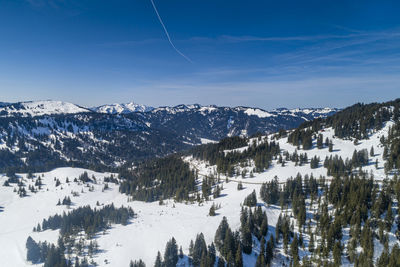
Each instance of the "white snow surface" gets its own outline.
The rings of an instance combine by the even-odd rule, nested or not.
[[[243,113],[245,113],[250,116],[250,115],[254,115],[260,117],[258,118],[275,117],[277,116],[276,114],[272,114],[263,110],[259,109],[249,108]]]
[[[32,231],[33,227],[49,216],[68,210],[65,206],[56,206],[58,199],[70,196],[73,203],[72,209],[84,205],[90,205],[94,207],[97,200],[102,204],[113,204],[117,207],[122,206],[131,206],[138,216],[125,226],[119,225],[113,225],[105,235],[99,234],[97,241],[102,251],[93,259],[101,266],[106,266],[105,259],[109,262],[109,266],[128,266],[130,260],[141,259],[149,266],[153,265],[158,251],[164,253],[165,244],[172,237],[174,237],[187,255],[190,241],[195,238],[198,233],[202,232],[208,244],[213,241],[215,232],[223,216],[226,216],[232,229],[238,229],[240,225],[240,216],[241,204],[246,196],[254,190],[259,194],[261,183],[272,180],[276,175],[281,182],[298,174],[313,174],[315,178],[321,175],[327,176],[326,169],[321,166],[316,169],[311,169],[309,164],[297,167],[290,161],[283,167],[274,159],[272,165],[267,171],[259,174],[255,173],[255,178],[245,178],[239,177],[233,178],[227,183],[222,175],[223,188],[221,197],[201,204],[176,203],[172,200],[166,200],[162,206],[158,202],[148,203],[138,201],[128,202],[127,196],[119,193],[117,185],[109,184],[110,189],[102,192],[103,184],[103,178],[110,175],[109,173],[99,173],[87,170],[90,176],[95,175],[97,179],[93,192],[89,192],[85,184],[75,184],[72,180],[86,170],[75,168],[61,168],[45,173],[43,180],[45,184],[40,192],[34,194],[29,192],[27,197],[21,198],[12,190],[16,185],[9,187],[0,186],[0,216],[0,257],[4,266],[31,266],[26,260],[25,241],[30,234],[36,241],[43,240],[56,242],[58,235],[57,231],[47,231],[36,233]],[[375,156],[370,158],[371,164],[362,168],[374,173],[376,179],[382,179],[386,177],[383,170],[382,154],[383,150],[379,140],[382,135],[387,135],[388,127],[394,123],[389,122],[382,130],[372,133],[368,140],[361,140],[358,145],[354,145],[352,140],[344,140],[333,137],[333,129],[324,129],[321,133],[333,141],[333,152],[329,153],[327,148],[317,149],[314,142],[313,149],[305,151],[301,149],[297,153],[307,153],[309,159],[315,155],[319,156],[322,162],[326,155],[338,155],[344,158],[351,158],[354,150],[369,149],[373,146],[375,151]],[[191,167],[198,170],[200,175],[207,175],[214,172],[216,166],[210,166],[206,163],[197,161],[190,157],[183,159],[190,163]],[[263,209],[267,212],[269,225],[275,226],[281,209],[274,207],[267,207],[263,205]],[[283,138],[278,141],[282,150],[292,152],[297,148],[287,143],[287,138]],[[213,217],[207,216],[212,203],[221,204],[221,209],[217,210],[217,216]],[[255,255],[244,255],[245,266],[252,266],[255,261]],[[242,181],[245,189],[237,191],[237,181]],[[54,177],[59,178],[62,183],[60,187],[55,187]],[[71,197],[71,190],[79,192],[81,196]],[[379,168],[375,170],[374,161],[379,159]],[[6,178],[0,175],[1,186]],[[65,183],[65,178],[69,176],[70,184]],[[239,148],[240,152],[246,148]],[[254,138],[251,142],[258,140]],[[24,173],[20,176],[26,177]],[[84,193],[80,193],[83,188]]]
[[[218,143],[217,142],[217,141],[209,139],[204,138],[200,138],[201,142],[201,144]]]
[[[148,112],[152,110],[153,110],[153,108],[149,106],[133,103],[135,102],[132,102],[128,103],[120,104],[116,103],[108,105],[104,105],[97,107],[91,108],[91,111],[92,110],[99,113],[118,114],[125,114],[135,112]]]
[[[23,102],[2,106],[0,106],[0,112],[7,112],[9,116],[17,115],[26,116],[37,116],[55,114],[72,114],[84,112],[89,112],[89,110],[85,108],[80,107],[77,105],[71,103],[59,101],[46,100],[44,101],[35,101]],[[15,106],[20,106],[16,109]]]

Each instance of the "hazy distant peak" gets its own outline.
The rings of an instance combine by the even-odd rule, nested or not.
[[[148,112],[154,109],[152,107],[140,104],[137,104],[133,102],[129,102],[131,103],[126,103],[120,104],[116,103],[112,104],[108,104],[97,107],[91,108],[91,110],[92,110],[99,113],[118,114],[123,114],[135,112]]]

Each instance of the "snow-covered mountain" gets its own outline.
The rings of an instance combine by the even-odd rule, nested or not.
[[[270,133],[275,132],[281,129],[289,129],[294,128],[304,122],[312,120],[316,118],[325,118],[336,113],[339,109],[330,108],[318,109],[296,109],[292,110],[286,109],[281,109],[270,111],[266,111],[258,108],[242,107],[232,107],[204,106],[195,104],[191,105],[180,105],[173,107],[159,107],[143,115],[151,127],[162,128],[167,128],[191,138],[195,141],[198,137],[213,140],[219,140],[224,137],[237,135],[250,136],[256,133]]]
[[[7,186],[0,186],[0,254],[4,266],[32,266],[27,260],[26,242],[30,235],[36,242],[45,241],[56,245],[62,233],[57,227],[39,231],[36,226],[51,216],[70,212],[86,205],[99,210],[106,205],[131,207],[135,213],[128,224],[112,224],[106,229],[89,236],[81,233],[66,238],[66,258],[94,261],[99,266],[129,266],[129,261],[141,259],[149,266],[153,266],[159,250],[163,256],[166,242],[174,237],[178,246],[182,246],[183,257],[178,258],[178,266],[189,266],[190,243],[202,232],[206,246],[215,241],[216,232],[224,216],[233,232],[243,230],[242,223],[251,222],[253,226],[250,235],[251,253],[240,253],[244,267],[254,267],[262,251],[257,223],[243,216],[244,200],[255,191],[257,206],[251,208],[254,217],[260,208],[268,218],[267,233],[263,236],[267,242],[274,237],[271,266],[290,266],[295,248],[293,244],[295,238],[301,237],[301,243],[297,247],[298,260],[302,264],[309,260],[317,267],[319,261],[333,262],[339,259],[342,265],[353,266],[352,253],[361,258],[368,244],[374,250],[367,262],[377,265],[382,253],[400,245],[398,234],[399,208],[397,202],[400,183],[395,177],[397,170],[385,167],[390,158],[399,159],[390,147],[398,147],[395,142],[400,133],[398,119],[400,112],[386,113],[395,110],[389,105],[382,107],[377,104],[376,108],[356,107],[323,121],[315,121],[301,128],[283,133],[275,133],[243,140],[231,148],[218,151],[218,146],[234,145],[234,139],[207,149],[177,155],[197,174],[196,191],[190,200],[178,202],[175,197],[151,202],[139,201],[121,193],[128,172],[135,168],[124,170],[120,175],[77,168],[59,168],[45,173],[21,174],[11,179],[6,175],[0,175],[0,185],[10,180]],[[168,173],[155,172],[154,181],[148,183],[149,192],[154,193],[155,188],[167,181]],[[269,183],[264,190],[278,198],[277,204],[267,202],[261,194],[264,183]],[[302,140],[308,136],[311,141],[310,148],[304,148],[305,144],[293,144],[297,140]],[[299,227],[300,212],[303,208],[306,212],[305,223]],[[367,118],[371,126],[364,128],[364,122],[357,123],[358,117]],[[65,197],[71,197],[71,205],[56,204]],[[224,164],[233,165],[233,175],[221,168]],[[346,176],[335,176],[332,172],[342,169],[346,171]],[[350,199],[360,206],[349,212]],[[283,221],[285,215],[288,220],[286,227],[278,228],[278,223]],[[265,169],[257,170],[257,164],[263,163],[268,158]],[[94,252],[89,248],[93,241],[100,247]],[[326,253],[320,248],[332,240],[332,247],[325,247]],[[361,155],[367,160],[359,165],[357,157]],[[366,136],[358,140],[355,136],[366,131]],[[268,150],[268,145],[280,148],[273,152]],[[211,207],[217,207],[216,214],[210,216]],[[90,180],[86,181],[80,178],[86,172]],[[359,201],[362,197],[371,200],[366,204]],[[316,126],[312,133],[307,133],[311,125]],[[222,257],[223,251],[217,250],[216,257]],[[76,132],[79,139],[86,134]],[[391,194],[382,194],[386,187]],[[30,219],[21,221],[21,214]],[[280,183],[273,189],[273,181]],[[340,250],[335,249],[335,244],[340,244]],[[344,128],[346,136],[340,137]],[[326,192],[333,186],[337,189]],[[113,142],[105,138],[102,142]],[[363,210],[363,217],[357,214]],[[109,126],[102,125],[103,131]],[[27,189],[24,196],[22,188]],[[317,164],[311,164],[317,158]],[[340,199],[349,199],[345,203]],[[357,182],[363,184],[359,188]],[[240,242],[244,242],[241,234]]]
[[[285,114],[291,114],[294,116],[304,115],[311,116],[314,118],[323,118],[332,115],[337,112],[341,110],[337,108],[332,108],[326,107],[324,108],[297,108],[293,109],[281,108],[273,110],[273,112],[277,112],[277,113],[282,115]]]
[[[244,107],[240,106],[236,107],[219,107],[215,105],[208,105],[204,106],[199,104],[193,104],[187,105],[183,104],[175,106],[164,106],[156,108],[132,102],[124,104],[114,104],[106,105],[90,108],[94,112],[113,114],[126,114],[138,112],[149,112],[156,113],[161,112],[171,114],[196,111],[203,115],[209,114],[216,111],[221,108],[227,110],[242,111],[249,116],[255,115],[260,118],[275,117],[289,115],[298,117],[299,116],[303,116],[307,121],[316,118],[322,118],[333,114],[340,110],[336,108],[298,108],[294,109],[280,108],[268,111],[258,108]]]
[[[0,103],[0,117],[21,116],[25,117],[29,116],[33,117],[34,116],[53,115],[60,114],[73,114],[86,112],[90,112],[90,110],[68,102],[56,101],[47,100],[45,101],[32,101],[13,103]]]
[[[208,115],[219,110],[241,112],[249,116],[255,116],[262,118],[285,116],[301,117],[307,120],[311,120],[315,118],[322,118],[336,113],[340,109],[332,108],[301,108],[293,109],[281,108],[268,111],[259,108],[241,107],[219,107],[214,105],[204,106],[198,104],[186,105],[183,104],[171,107],[167,106],[156,108],[132,102],[120,104],[107,104],[96,107],[87,108],[68,102],[48,100],[42,101],[29,101],[13,103],[0,102],[0,116],[37,116],[63,114],[73,114],[85,112],[92,112],[108,114],[119,114],[142,113],[150,112],[155,113],[174,114],[188,112],[196,112],[202,115]]]
[[[94,112],[112,114],[124,114],[136,112],[148,112],[154,109],[154,108],[149,106],[133,103],[135,102],[129,102],[131,103],[118,104],[118,103],[100,106],[91,108]]]
[[[31,165],[40,170],[61,166],[88,166],[94,164],[99,164],[109,167],[115,167],[129,161],[164,155],[184,149],[204,142],[217,141],[228,136],[250,136],[257,133],[271,133],[283,129],[290,129],[296,127],[302,123],[320,117],[325,117],[335,113],[337,109],[308,109],[304,111],[277,110],[268,112],[257,108],[239,107],[227,107],[192,105],[180,105],[173,107],[162,107],[154,109],[140,105],[130,104],[99,107],[98,112],[70,103],[58,101],[34,101],[8,104],[0,108],[0,169],[10,165],[18,168],[25,168]]]
[[[228,110],[232,110],[238,112],[242,112],[249,116],[256,116],[260,118],[276,117],[281,116],[287,116],[302,117],[306,120],[311,120],[315,118],[323,118],[332,115],[341,109],[335,108],[297,108],[293,109],[283,108],[274,109],[270,111],[267,111],[263,109],[257,108],[239,106],[237,107],[221,107],[213,105],[203,106],[198,104],[186,105],[182,104],[175,106],[171,107],[167,106],[156,108],[150,111],[154,112],[152,113],[163,112],[173,114],[191,111],[195,111],[203,115],[210,114],[219,110],[220,109]]]

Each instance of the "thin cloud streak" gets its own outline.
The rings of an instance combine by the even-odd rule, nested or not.
[[[163,22],[163,21],[160,16],[155,4],[153,0],[150,0],[156,14],[160,23],[162,26],[170,44],[176,52],[187,60],[188,62],[193,63],[191,59],[190,59],[179,50],[177,49],[171,39],[167,29]]]
[[[331,40],[336,39],[338,40],[343,39],[364,38],[369,37],[367,38],[382,39],[391,39],[400,37],[400,31],[387,31],[383,32],[362,32],[346,34],[333,34],[321,35],[289,36],[285,36],[281,37],[277,36],[266,37],[258,36],[241,36],[221,35],[215,39],[220,41],[235,42],[241,42],[264,41],[280,42],[301,41],[308,41],[313,42],[311,41]]]

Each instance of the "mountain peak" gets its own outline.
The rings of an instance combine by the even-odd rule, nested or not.
[[[135,112],[148,112],[154,109],[154,108],[149,106],[138,104],[134,102],[130,102],[128,103],[121,103],[123,104],[116,103],[107,105],[103,105],[96,107],[91,108],[91,110],[99,113],[118,114],[125,114]]]
[[[85,112],[91,112],[87,109],[71,103],[61,101],[45,100],[40,101],[29,101],[14,103],[0,103],[0,116],[23,116],[21,117],[36,116],[48,115],[59,114],[71,114]]]

